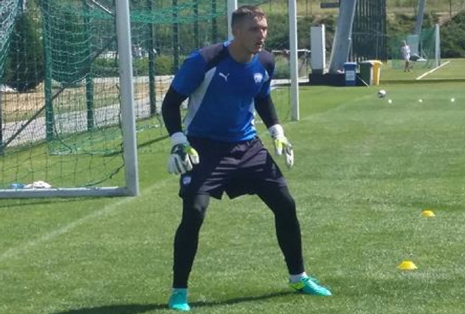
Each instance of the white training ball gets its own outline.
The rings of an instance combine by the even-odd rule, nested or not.
[[[455,102],[455,98],[451,98],[450,102],[451,100],[451,102]]]
[[[419,99],[418,102],[421,103],[424,101],[421,99]]]
[[[386,95],[387,94],[385,90],[379,90],[378,93],[378,97],[380,98],[384,98]]]
[[[389,98],[388,103],[391,104],[392,102],[391,98],[390,100]]]

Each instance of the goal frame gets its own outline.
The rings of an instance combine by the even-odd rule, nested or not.
[[[299,89],[298,64],[298,43],[297,12],[297,4],[295,0],[288,0],[289,35],[290,47],[289,45],[290,68],[290,91],[291,121],[298,121],[300,118]],[[231,18],[232,13],[237,7],[237,0],[227,0],[228,22],[228,35],[229,39],[232,39]]]
[[[137,196],[139,192],[138,157],[137,152],[136,125],[134,106],[134,94],[131,44],[132,40],[131,35],[129,0],[117,0],[115,4],[115,14],[117,35],[120,88],[121,123],[123,139],[124,181],[124,186],[108,187],[68,187],[64,188],[56,187],[49,188],[7,189],[0,189],[0,199],[13,198],[37,198],[60,197],[82,197],[113,196]],[[290,77],[290,101],[291,121],[299,121],[299,95],[297,21],[297,4],[295,0],[288,0],[289,37]],[[227,0],[228,22],[228,34],[231,39],[231,14],[237,7],[237,0]]]

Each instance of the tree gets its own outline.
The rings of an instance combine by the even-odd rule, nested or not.
[[[463,39],[465,36],[465,10],[456,15],[450,20],[441,27],[441,47],[442,57],[447,58],[461,58],[465,57],[465,43]]]
[[[37,32],[37,27],[34,23],[32,16],[26,10],[19,15],[15,24],[15,28],[11,36],[10,40],[9,56],[5,73],[5,83],[20,92],[25,92],[34,88],[42,82],[44,78],[44,63],[43,46],[41,41]]]

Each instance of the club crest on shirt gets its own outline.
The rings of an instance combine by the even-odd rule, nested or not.
[[[256,84],[257,82],[257,84],[262,82],[263,78],[263,75],[260,73],[255,73],[254,76],[254,80]]]

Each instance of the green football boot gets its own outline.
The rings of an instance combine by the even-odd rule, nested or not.
[[[295,283],[289,283],[289,286],[293,289],[304,294],[314,295],[319,296],[330,296],[333,294],[328,289],[318,284],[320,283],[315,279],[307,276],[300,279],[300,281]]]
[[[188,303],[187,302],[187,289],[173,289],[168,305],[170,309],[180,311],[190,311],[190,307]]]

